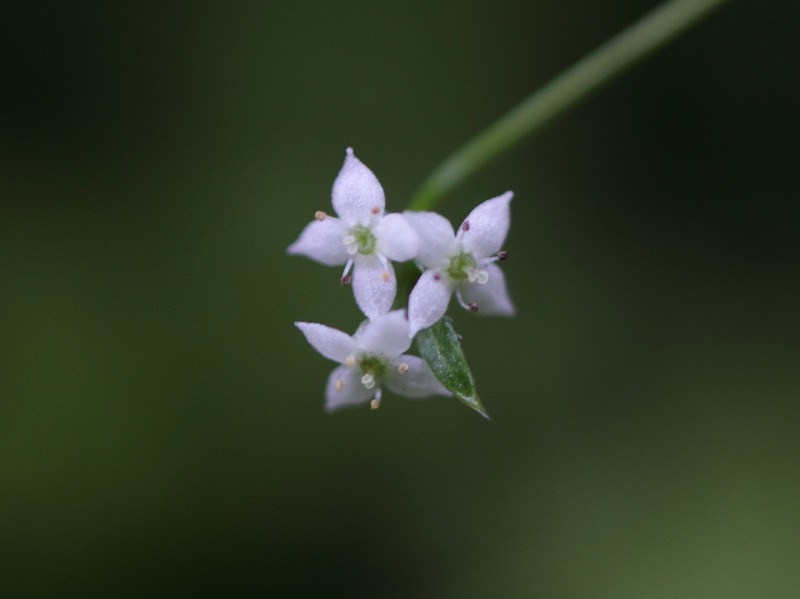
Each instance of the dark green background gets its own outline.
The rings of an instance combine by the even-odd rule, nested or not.
[[[292,324],[295,320],[322,322],[352,332],[361,320],[349,290],[338,286],[339,272],[284,252],[317,209],[330,210],[330,188],[349,144],[382,181],[390,210],[400,211],[424,176],[446,155],[554,75],[655,5],[651,2],[491,2],[463,0],[433,3],[323,2],[137,3],[31,2],[0,8],[0,592],[5,596],[246,595],[352,597],[786,597],[798,592],[800,552],[800,241],[797,4],[738,0],[472,180],[440,207],[456,223],[477,203],[511,188],[515,191],[506,275],[519,315],[511,321],[453,313],[492,422],[452,400],[409,401],[388,395],[379,411],[323,412],[323,386],[333,364],[315,353]]]

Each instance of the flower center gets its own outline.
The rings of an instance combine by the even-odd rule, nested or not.
[[[361,381],[364,386],[368,389],[373,388],[385,374],[387,369],[387,362],[382,358],[378,356],[367,354],[363,354],[357,358],[358,369],[363,373]]]
[[[348,253],[352,255],[359,253],[364,255],[368,255],[374,253],[376,248],[376,239],[370,228],[362,225],[358,225],[349,231],[348,235],[344,237],[343,241],[347,248]]]
[[[488,280],[489,276],[487,271],[478,267],[477,262],[471,253],[466,252],[462,252],[452,257],[447,268],[447,273],[455,282],[462,282],[467,280],[481,284],[485,284]]]
[[[476,268],[477,264],[474,258],[470,253],[463,252],[451,257],[447,272],[453,280],[462,281],[468,278],[470,272]]]

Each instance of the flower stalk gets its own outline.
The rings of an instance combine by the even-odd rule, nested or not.
[[[669,0],[656,8],[638,21],[600,46],[526,99],[450,156],[433,171],[413,196],[409,206],[410,210],[433,210],[444,196],[451,192],[469,177],[522,141],[535,135],[556,118],[668,43],[730,0]]]

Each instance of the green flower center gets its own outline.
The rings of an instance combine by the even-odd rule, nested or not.
[[[349,254],[359,253],[363,255],[368,255],[374,253],[376,248],[376,239],[370,228],[362,225],[359,225],[350,230],[349,234],[343,240],[347,248]]]
[[[357,360],[358,368],[366,375],[371,375],[374,380],[377,381],[381,379],[386,373],[388,365],[384,359],[378,356],[367,354],[362,354]]]
[[[455,281],[464,281],[469,277],[469,273],[475,270],[477,263],[473,256],[465,251],[452,257],[447,268],[448,275]]]

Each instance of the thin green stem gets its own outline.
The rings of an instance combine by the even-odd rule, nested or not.
[[[676,37],[730,0],[669,0],[596,49],[532,95],[458,150],[433,171],[414,195],[410,204],[411,210],[430,210],[448,193],[481,168],[523,140],[536,134],[555,118]]]

